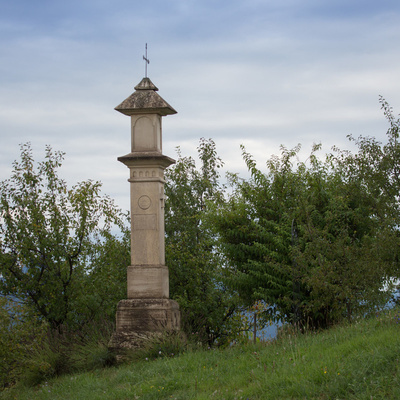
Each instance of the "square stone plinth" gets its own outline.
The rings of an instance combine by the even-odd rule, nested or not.
[[[143,342],[165,331],[178,331],[180,328],[180,315],[179,306],[176,301],[168,299],[129,299],[119,301],[116,316],[116,330],[108,346],[115,350],[132,349],[140,347]]]
[[[168,268],[164,265],[138,265],[136,266],[129,266],[127,270],[127,289],[128,299],[169,299],[169,277]]]

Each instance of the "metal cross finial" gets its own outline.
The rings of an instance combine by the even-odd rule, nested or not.
[[[148,58],[147,57],[147,44],[146,42],[145,49],[145,56],[143,56],[143,60],[145,60],[145,76],[147,79],[147,66],[150,62]]]

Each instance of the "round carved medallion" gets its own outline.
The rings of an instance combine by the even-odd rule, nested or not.
[[[138,203],[139,207],[143,210],[145,210],[149,208],[151,204],[151,200],[148,195],[143,195],[138,199]]]

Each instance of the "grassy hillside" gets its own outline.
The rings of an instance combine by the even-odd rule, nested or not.
[[[24,400],[46,399],[113,400],[142,399],[330,399],[400,399],[400,380],[399,371],[400,349],[400,327],[398,310],[392,310],[386,314],[348,326],[336,327],[328,331],[303,335],[286,334],[273,342],[255,345],[238,346],[222,350],[189,351],[181,356],[139,361],[126,365],[58,378],[47,382],[35,388],[15,388],[0,394],[0,398]]]

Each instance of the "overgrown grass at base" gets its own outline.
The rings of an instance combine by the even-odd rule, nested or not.
[[[147,399],[320,399],[400,399],[399,361],[400,357],[400,326],[398,322],[398,311],[395,309],[369,320],[357,322],[350,326],[339,326],[323,332],[300,335],[287,335],[274,341],[255,345],[236,346],[221,350],[189,350],[178,356],[136,361],[129,364],[54,379],[30,389],[22,387],[0,393],[0,398],[21,400],[50,399],[99,399],[106,400]]]

